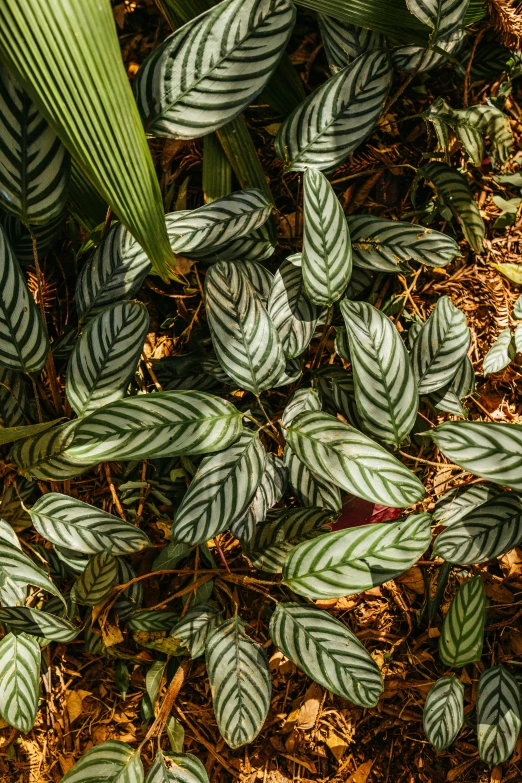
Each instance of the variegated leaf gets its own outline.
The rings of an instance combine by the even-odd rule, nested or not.
[[[4,367],[0,367],[0,428],[9,428],[27,425],[27,421],[26,412],[28,411],[26,390],[22,378],[21,374]]]
[[[175,626],[179,619],[179,614],[168,610],[153,610],[143,609],[133,613],[130,617],[127,624],[132,631],[142,631],[151,633],[165,631],[170,631]]]
[[[351,370],[346,370],[336,366],[326,366],[319,369],[317,376],[318,389],[326,405],[327,409],[335,413],[340,413],[350,424],[358,429],[362,428],[355,398],[355,392],[353,374]]]
[[[288,471],[284,463],[277,457],[269,453],[266,456],[265,469],[258,487],[247,507],[246,511],[230,524],[229,528],[233,535],[237,537],[243,545],[247,545],[253,536],[256,525],[264,521],[268,512],[282,497],[286,487]]]
[[[36,242],[36,251],[40,261],[45,258],[57,239],[64,225],[65,217],[63,213],[45,225],[33,225],[29,227],[25,225],[14,215],[3,212],[0,216],[0,224],[3,228],[16,258],[23,268],[34,263],[33,237]]]
[[[454,676],[448,676],[437,680],[428,693],[424,707],[423,718],[423,726],[426,737],[438,753],[451,745],[456,738],[464,722],[464,688],[461,682]]]
[[[89,469],[93,463],[77,459],[69,453],[69,448],[73,442],[79,420],[73,420],[35,435],[23,439],[15,443],[10,452],[10,457],[18,469],[19,473],[27,478],[31,478],[60,481],[75,477]]]
[[[215,253],[210,247],[206,250],[198,250],[197,255],[197,260],[207,263],[214,263],[221,260],[232,261],[242,261],[247,267],[250,262],[263,262],[272,256],[275,250],[274,244],[268,237],[267,231],[263,228],[255,230],[249,234],[232,240],[224,245],[220,245],[219,249]]]
[[[436,48],[428,48],[416,45],[407,45],[394,49],[391,53],[391,59],[394,66],[399,70],[409,73],[425,73],[437,67],[448,63],[449,57],[444,54],[455,57],[462,47],[466,39],[465,34],[461,31],[456,31],[446,36],[438,37],[435,43]]]
[[[286,259],[279,268],[274,277],[269,295],[267,307],[268,313],[279,335],[286,358],[298,357],[304,352],[313,336],[320,313],[319,309],[305,297],[301,256],[297,254]]]
[[[341,511],[342,501],[340,489],[330,481],[323,480],[320,476],[310,471],[302,461],[293,453],[289,447],[285,447],[284,460],[288,470],[288,480],[298,505],[307,507],[312,506],[326,508],[336,512]]]
[[[51,640],[63,642],[71,641],[78,635],[79,629],[67,620],[49,613],[33,608],[19,606],[17,607],[6,607],[0,608],[0,624],[5,625],[19,632],[24,632],[30,635]]]
[[[35,722],[39,697],[39,680],[41,659],[40,646],[36,639],[22,632],[17,634],[9,633],[0,641],[0,716],[11,726],[25,733],[31,730]]]
[[[347,332],[346,328],[343,326],[339,326],[341,327],[336,327],[334,344],[336,353],[340,356],[340,358],[347,362],[350,362],[349,344]]]
[[[477,725],[478,747],[480,758],[492,767],[500,764],[507,760],[513,752],[519,736],[521,727],[520,686],[511,672],[501,665],[482,671],[479,679],[477,694]]]
[[[287,404],[283,412],[281,420],[281,424],[283,428],[288,427],[296,416],[300,413],[308,411],[321,410],[322,405],[320,396],[317,390],[313,388],[302,388],[297,390]]]
[[[153,763],[146,777],[145,783],[209,783],[207,773],[201,761],[194,755],[187,753],[164,753],[159,749]]]
[[[515,329],[514,334],[515,352],[518,353],[522,352],[522,324],[518,324]]]
[[[462,416],[467,416],[467,410],[461,400],[471,394],[475,391],[475,377],[474,368],[469,356],[466,355],[458,368],[454,377],[447,385],[428,395],[429,401],[436,409]]]
[[[439,655],[446,666],[461,667],[480,659],[482,651],[485,619],[486,601],[484,586],[480,574],[460,585],[445,617],[439,639]]]
[[[10,543],[2,536],[0,543],[0,574],[7,580],[14,592],[20,592],[24,596],[26,587],[30,585],[40,588],[61,599],[61,594],[59,590],[50,580],[45,570],[33,562],[21,549],[18,543]],[[6,602],[6,592],[8,585],[4,583],[0,589],[0,600],[5,606]],[[2,519],[0,523],[5,524]]]
[[[438,36],[446,36],[461,28],[464,23],[464,19],[468,8],[469,0],[405,0],[409,11],[413,14],[424,24],[432,28],[435,40]]]
[[[205,603],[200,603],[195,606],[190,607],[184,616],[171,630],[169,636],[179,642],[181,648],[187,651],[193,660],[204,653],[206,639],[209,634],[218,624],[220,618],[219,614],[215,608],[209,604]]]
[[[88,606],[94,606],[98,604],[106,597],[117,580],[118,576],[118,560],[107,550],[94,555],[90,559],[85,569],[78,579],[75,586],[76,595],[79,603]]]
[[[265,307],[268,307],[268,301],[273,282],[274,276],[268,269],[261,264],[255,261],[241,259],[243,269],[247,275],[254,289]]]
[[[513,334],[509,328],[505,328],[496,339],[488,351],[483,361],[483,372],[484,376],[493,373],[500,372],[508,366],[516,354],[516,348]]]
[[[93,783],[143,783],[144,773],[139,751],[132,748],[126,743],[115,740],[109,740],[90,748],[70,770],[65,774],[60,783],[85,783],[89,781]]]
[[[452,525],[502,492],[500,488],[494,485],[482,484],[471,484],[457,487],[448,491],[437,500],[433,514],[433,519],[439,524],[447,527]]]
[[[319,14],[318,19],[321,36],[324,46],[327,59],[332,73],[336,72],[347,65],[350,59],[357,58],[362,54],[373,49],[386,49],[386,39],[381,33],[339,20],[333,17]]]

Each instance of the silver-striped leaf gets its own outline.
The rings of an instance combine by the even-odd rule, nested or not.
[[[357,58],[362,54],[373,49],[386,49],[386,37],[381,33],[339,20],[333,17],[320,14],[318,16],[319,27],[327,59],[332,73],[336,73],[340,69],[347,65],[350,59]]]
[[[281,419],[281,424],[283,428],[288,427],[296,416],[302,412],[311,411],[316,411],[321,410],[322,406],[320,395],[317,389],[304,387],[295,392],[285,407]]]
[[[388,317],[372,305],[364,302],[354,302],[344,299],[341,303],[341,310],[346,326],[349,341],[356,402],[362,427],[369,434],[397,447],[407,438],[415,423],[418,409],[418,398],[416,382],[408,353],[396,327]]]
[[[39,697],[39,682],[41,659],[40,645],[35,638],[22,632],[18,634],[8,633],[0,642],[0,716],[11,726],[25,733],[31,730],[35,722]]]
[[[433,512],[433,520],[447,527],[457,522],[474,510],[478,508],[491,499],[499,495],[502,491],[498,486],[482,484],[477,484],[463,485],[450,490],[443,495],[436,501],[435,508]]]
[[[243,514],[239,515],[229,526],[230,531],[243,545],[247,545],[254,533],[256,525],[264,521],[268,512],[282,497],[286,487],[288,471],[285,464],[275,455],[268,453],[266,457],[265,468],[257,489]]]
[[[27,94],[3,65],[0,69],[0,202],[3,208],[15,216],[26,226],[49,223],[63,212],[67,200],[70,177],[70,158],[62,144]]]
[[[66,381],[66,394],[72,408],[80,418],[100,407],[123,397],[135,372],[149,328],[149,316],[146,306],[137,302],[124,301],[110,305],[88,322],[75,346],[68,363]]]
[[[112,783],[143,783],[144,773],[139,751],[132,748],[126,743],[116,740],[108,740],[90,748],[70,770],[65,775],[59,783]]]
[[[44,367],[49,349],[48,337],[37,306],[28,288],[23,274],[6,237],[4,230],[0,227],[0,365],[16,371],[25,372],[38,372]]]
[[[522,320],[522,293],[517,299],[514,305],[512,315],[514,319]]]
[[[284,460],[288,470],[288,482],[298,504],[305,507],[312,506],[326,508],[336,512],[340,511],[342,507],[342,501],[340,489],[330,481],[323,480],[320,476],[310,471],[302,461],[291,450],[287,445],[284,451]]]
[[[273,323],[241,264],[222,261],[211,267],[205,279],[207,317],[217,358],[225,371],[240,387],[258,395],[261,391],[273,387],[285,370],[285,360],[281,341]]]
[[[391,59],[394,67],[407,73],[417,72],[418,73],[426,73],[441,65],[448,64],[448,58],[443,52],[454,57],[462,47],[466,39],[465,33],[457,31],[448,35],[437,38],[436,43],[436,49],[426,48],[422,46],[412,45],[402,46],[392,50],[391,55]]]
[[[29,511],[34,527],[46,539],[56,546],[69,549],[76,553],[81,553],[89,555],[101,553],[108,549],[114,555],[124,555],[139,551],[151,545],[147,535],[134,525],[93,506],[66,495],[50,492],[39,498]]]
[[[351,370],[347,370],[337,366],[325,366],[320,368],[316,376],[317,378],[318,389],[328,410],[335,413],[340,413],[350,424],[358,429],[361,429],[361,423],[355,399],[355,392],[353,374]]]
[[[118,561],[110,551],[103,551],[92,556],[89,560],[85,569],[78,579],[75,585],[75,592],[78,602],[87,606],[94,606],[100,603],[108,594],[118,578]]]
[[[0,224],[3,228],[16,258],[22,267],[34,264],[33,237],[36,241],[36,250],[40,262],[45,258],[57,239],[64,225],[65,217],[63,213],[45,225],[33,225],[29,227],[21,223],[19,219],[12,214],[2,213],[0,217]]]
[[[30,478],[61,481],[78,476],[91,468],[94,463],[77,459],[69,453],[69,449],[73,442],[78,424],[78,420],[72,420],[63,424],[19,441],[14,444],[10,453],[10,457],[21,475]]]
[[[190,139],[200,137],[217,130],[240,114],[263,89],[272,75],[285,48],[295,22],[295,8],[289,0],[226,0],[180,28],[157,47],[141,66],[135,81],[135,92],[142,119],[147,122],[147,132],[153,136]]]
[[[344,326],[336,327],[335,334],[335,338],[334,343],[335,351],[344,361],[348,362],[350,361],[349,344],[347,332],[346,328]]]
[[[518,324],[515,329],[514,336],[515,352],[518,353],[522,352],[522,324]]]
[[[520,686],[511,672],[501,665],[482,671],[478,683],[476,708],[477,714],[477,732],[479,757],[492,767],[501,764],[511,756],[518,739],[521,727]]]
[[[489,349],[483,361],[483,372],[484,376],[504,370],[508,366],[515,356],[516,352],[514,337],[510,329],[506,327],[499,335]]]
[[[349,282],[352,266],[352,255],[349,230],[342,207],[330,183],[321,171],[310,168],[306,168],[303,178],[303,227],[302,276],[306,297],[316,305],[330,306],[342,296]]]
[[[168,456],[205,454],[226,448],[238,438],[242,428],[240,412],[230,403],[225,400],[203,392],[191,391],[171,391],[141,395],[117,401],[96,410],[79,421],[74,436],[74,441],[67,451],[69,457],[78,461],[97,462],[112,460],[131,460],[150,457],[158,458]]]
[[[263,725],[269,710],[271,693],[271,681],[266,652],[261,646],[250,639],[245,632],[246,623],[237,615],[211,631],[206,643],[206,664],[215,715],[220,733],[231,748],[238,748],[250,742],[257,736]]]
[[[0,367],[0,428],[9,428],[27,425],[28,402],[25,388],[21,374],[4,367]]]
[[[201,761],[194,755],[187,753],[164,753],[159,749],[145,780],[145,783],[209,783],[207,773]]]
[[[295,665],[306,673],[313,680],[334,693],[360,706],[370,708],[376,705],[384,686],[382,676],[376,663],[358,639],[344,624],[326,612],[309,605],[290,603],[278,603],[270,622],[269,633],[273,642]]]
[[[19,606],[15,607],[0,607],[0,623],[19,632],[23,632],[33,636],[53,641],[65,642],[72,641],[78,635],[79,631],[70,621],[49,613],[33,608]]]
[[[266,308],[268,305],[268,301],[273,282],[274,275],[265,267],[261,264],[255,261],[241,259],[243,269],[246,273],[251,283],[262,302]]]
[[[269,238],[264,228],[254,230],[249,234],[232,240],[224,245],[220,245],[219,249],[215,252],[210,247],[206,250],[198,250],[197,256],[197,260],[207,263],[214,263],[221,260],[234,261],[241,261],[246,265],[250,262],[263,262],[269,258],[274,254],[275,248]]]
[[[448,296],[442,296],[438,300],[435,308],[417,336],[412,349],[411,358],[417,382],[419,394],[428,394],[442,388],[453,379],[468,350],[470,342],[470,334],[465,314],[453,304]]]
[[[154,632],[169,631],[175,626],[179,619],[179,614],[168,610],[155,610],[143,609],[133,613],[129,618],[127,624],[129,629],[136,631]]]
[[[313,337],[320,314],[319,308],[309,301],[305,294],[300,254],[297,254],[286,259],[275,273],[270,292],[267,307],[268,313],[279,335],[286,358],[291,358],[299,356],[304,352]]]
[[[432,28],[435,42],[438,36],[446,36],[460,29],[463,25],[467,9],[468,11],[469,0],[405,0],[409,11],[413,14],[424,24]]]
[[[198,469],[176,512],[172,526],[172,536],[174,540],[194,545],[203,543],[228,528],[231,523],[244,512],[252,499],[262,479],[266,463],[266,453],[257,435],[245,429],[238,440],[227,449],[204,459]]]
[[[363,592],[398,576],[412,567],[427,549],[431,541],[430,514],[423,513],[402,518],[392,523],[371,524],[325,534],[314,540],[298,544],[287,556],[283,571],[283,582],[296,593],[312,599],[322,599],[340,597]]]
[[[289,445],[299,458],[313,473],[317,473],[323,480],[331,482],[350,493],[375,503],[396,507],[405,507],[422,499],[425,490],[416,476],[386,450],[352,427],[325,413],[316,411],[299,414],[287,429]]]
[[[463,404],[462,399],[472,394],[475,390],[475,377],[474,368],[469,356],[466,355],[458,368],[454,377],[447,385],[428,395],[429,402],[438,410],[455,414],[456,415],[466,417],[468,412],[467,408]]]
[[[59,590],[50,580],[46,572],[41,566],[37,565],[23,552],[18,544],[10,543],[4,539],[0,541],[0,574],[8,580],[15,592],[25,593],[25,588],[30,585],[40,588],[61,599],[61,594]],[[6,592],[7,585],[3,584],[0,588],[0,600],[5,605]]]
[[[461,682],[454,676],[446,676],[437,680],[428,693],[423,712],[423,729],[428,740],[438,753],[447,748],[454,742],[464,722],[464,688]]]
[[[486,604],[485,590],[481,577],[477,575],[462,583],[452,601],[443,622],[439,643],[439,654],[445,666],[460,667],[479,660],[482,654],[485,618]]]
[[[384,218],[379,218],[373,215],[360,214],[347,216],[352,244],[353,264],[360,268],[398,274],[401,270],[400,264],[413,261],[433,267],[444,267],[460,254],[458,243],[448,235],[423,226]]]
[[[303,170],[308,167],[323,170],[334,170],[356,149],[374,128],[382,112],[391,82],[392,70],[387,52],[375,50],[364,54],[342,69],[312,92],[283,122],[275,140],[276,153],[284,163],[287,170]]]
[[[218,624],[220,617],[218,612],[214,607],[207,603],[203,602],[189,608],[187,612],[171,630],[169,636],[179,642],[181,648],[187,651],[192,659],[194,659],[202,655],[205,650],[205,643],[208,635]]]

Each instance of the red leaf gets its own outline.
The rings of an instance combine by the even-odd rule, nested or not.
[[[394,520],[400,517],[402,513],[402,509],[384,506],[367,501],[363,499],[348,495],[343,498],[343,506],[341,514],[337,522],[332,525],[332,530],[340,530],[372,523],[384,522]]]

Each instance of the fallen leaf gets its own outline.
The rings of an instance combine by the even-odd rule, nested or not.
[[[329,726],[329,732],[326,740],[326,744],[338,762],[341,761],[347,749],[348,745],[342,736]]]
[[[66,757],[59,753],[58,758],[59,762],[62,773],[64,776],[74,765],[74,756],[68,756]]]
[[[359,766],[350,776],[345,783],[366,783],[371,770],[373,765],[373,760],[368,760]]]
[[[314,774],[316,773],[316,768],[314,763],[310,760],[300,758],[287,754],[282,753],[281,755],[285,758],[298,764],[302,766],[310,772]]]
[[[106,647],[110,647],[118,644],[123,641],[123,636],[119,628],[115,625],[108,623],[102,627],[102,636]]]
[[[487,578],[484,583],[486,596],[490,598],[497,603],[512,603],[514,597],[512,592],[501,583],[491,578]]]
[[[517,547],[507,552],[499,558],[501,567],[505,578],[513,578],[517,576],[522,576],[522,548]]]
[[[70,690],[66,691],[66,704],[68,717],[71,724],[80,716],[83,710],[83,699],[91,695],[91,692],[79,689],[77,690]]]
[[[395,581],[403,585],[418,595],[423,595],[425,591],[424,581],[421,569],[417,566],[413,566],[409,570],[397,577]]]
[[[509,635],[509,641],[512,651],[518,656],[522,656],[522,633],[516,630],[512,630]]]
[[[312,683],[305,693],[304,702],[299,711],[296,728],[303,730],[310,729],[314,727],[318,716],[319,710],[323,696],[323,688],[316,683]]]

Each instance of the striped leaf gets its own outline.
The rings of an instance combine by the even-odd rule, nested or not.
[[[420,331],[416,338],[412,349],[411,358],[417,382],[419,394],[427,394],[439,390],[453,379],[460,365],[467,353],[470,341],[470,334],[465,314],[455,306],[447,296],[442,296],[438,300],[434,310]]]
[[[288,472],[288,482],[298,504],[307,507],[312,506],[324,508],[339,512],[342,506],[342,502],[340,489],[329,481],[324,480],[316,474],[310,471],[302,461],[292,452],[290,448],[286,447],[284,453],[284,459]]]
[[[471,394],[475,391],[475,377],[474,368],[469,356],[466,355],[458,368],[454,377],[447,385],[428,395],[429,402],[437,409],[457,415],[466,417],[468,412],[461,400]]]
[[[283,428],[288,427],[296,416],[303,412],[310,411],[317,411],[321,410],[322,405],[319,393],[315,388],[301,388],[296,391],[287,404],[283,412],[281,419],[281,424]]]
[[[271,619],[269,631],[272,641],[283,653],[289,659],[312,679],[335,694],[363,707],[375,707],[383,688],[383,680],[378,666],[355,635],[342,623],[326,612],[309,605],[293,603],[279,603]]]
[[[269,453],[266,457],[265,468],[258,487],[249,503],[245,512],[237,517],[229,526],[230,532],[245,545],[251,540],[257,524],[264,521],[268,512],[282,497],[286,487],[288,471],[284,463],[277,457]]]
[[[17,631],[49,640],[64,642],[72,641],[78,635],[79,629],[67,620],[49,613],[28,607],[16,606],[18,607],[0,607],[0,624],[7,626]]]
[[[261,264],[254,261],[241,259],[243,269],[247,275],[254,289],[266,308],[268,304],[268,301],[274,278],[273,274]]]
[[[118,578],[118,561],[108,550],[94,555],[90,558],[85,569],[75,584],[76,595],[79,603],[88,606],[94,606],[100,603],[108,594]]]
[[[21,474],[26,477],[47,480],[64,480],[75,477],[92,467],[92,463],[78,460],[69,454],[69,448],[72,444],[78,423],[77,419],[64,424],[26,438],[15,443],[9,455]]]
[[[462,47],[466,39],[465,34],[459,30],[446,36],[439,37],[435,42],[436,49],[427,48],[423,46],[412,45],[399,47],[391,52],[391,59],[394,66],[399,70],[409,73],[413,72],[424,73],[432,70],[437,67],[448,63],[448,57],[442,53],[455,57]]]
[[[17,217],[24,225],[47,224],[63,212],[66,203],[70,172],[69,156],[51,128],[16,79],[3,66],[0,70],[0,202],[6,210]]]
[[[478,748],[480,758],[492,767],[502,763],[508,759],[514,750],[521,729],[520,688],[518,682],[508,669],[501,665],[482,671],[478,683],[476,710],[477,714],[477,726]]]
[[[209,783],[207,773],[201,761],[193,755],[188,753],[164,753],[159,749],[146,778],[145,783]]]
[[[25,388],[21,374],[4,367],[0,367],[0,428],[11,428],[26,425],[27,421],[26,415],[28,402]]]
[[[500,334],[494,342],[484,358],[483,363],[483,372],[484,376],[493,373],[500,372],[508,366],[515,356],[516,352],[514,337],[510,329],[506,328]]]
[[[283,571],[283,581],[297,594],[314,599],[334,598],[359,593],[390,580],[411,568],[426,550],[431,542],[430,515],[424,513],[402,518],[393,523],[371,524],[330,533],[300,544],[293,549],[286,559]]]
[[[325,366],[318,371],[317,376],[318,389],[328,409],[335,413],[340,413],[350,424],[359,429],[361,428],[361,423],[355,399],[355,392],[353,374],[351,370],[346,370],[336,366]]]
[[[79,318],[84,319],[110,304],[125,299],[133,299],[151,268],[150,261],[142,249],[123,225],[117,223],[112,225],[99,244],[82,268],[77,280],[75,295],[76,306]]]
[[[24,633],[14,634],[9,632],[0,642],[0,716],[11,726],[25,733],[31,730],[35,722],[39,697],[39,680],[41,659],[40,646],[37,640]]]
[[[71,769],[65,774],[60,783],[85,783],[89,781],[93,783],[143,783],[144,773],[139,750],[135,750],[125,743],[117,740],[108,740],[89,749]]]
[[[401,271],[400,264],[414,261],[433,267],[444,267],[461,253],[456,241],[447,235],[424,226],[382,218],[371,215],[351,215],[347,217],[352,242],[353,264],[359,268],[382,271],[389,273],[397,273]]]
[[[141,66],[135,81],[135,89],[138,105],[143,121],[147,121],[147,132],[154,136],[191,139],[203,136],[220,128],[240,114],[263,89],[274,71],[287,43],[295,22],[295,10],[289,0],[225,0],[179,29],[154,50]]]
[[[430,435],[441,452],[452,462],[473,474],[487,479],[492,482],[517,490],[522,491],[522,425],[472,421],[452,421],[443,423],[430,432]]]
[[[151,545],[147,535],[134,525],[93,506],[66,495],[52,492],[44,495],[33,505],[29,512],[34,526],[42,536],[56,546],[68,548],[74,552],[88,555],[101,553],[108,549],[112,555],[132,554]]]
[[[273,386],[283,373],[285,363],[282,345],[275,327],[241,264],[222,261],[212,266],[206,277],[205,282],[207,316],[217,357],[223,369],[240,387],[256,394]]]
[[[156,458],[186,454],[204,454],[226,448],[237,439],[241,431],[241,414],[231,403],[209,394],[193,391],[172,391],[137,396],[112,403],[97,410],[80,420],[75,433],[73,445],[67,450],[68,457],[81,461],[131,460],[150,457]]]
[[[482,653],[485,618],[486,602],[485,589],[479,574],[460,585],[445,617],[439,639],[439,655],[446,666],[461,667],[480,659]]]
[[[328,524],[334,522],[337,514],[317,507],[299,508],[294,507],[277,509],[269,512],[264,523],[256,528],[253,537],[248,543],[245,553],[256,569],[271,573],[278,573],[282,571],[284,562],[288,554],[299,542],[314,539],[319,535],[329,530]]]
[[[61,214],[55,219],[44,225],[34,225],[29,228],[13,215],[4,212],[0,216],[0,224],[3,228],[16,258],[22,267],[34,264],[33,236],[36,241],[36,249],[40,262],[45,258],[59,236],[64,225],[65,215]]]
[[[175,515],[172,527],[172,538],[193,545],[202,543],[227,529],[232,522],[245,511],[260,483],[265,469],[266,453],[257,435],[245,430],[234,444],[224,451],[204,459],[197,471]]]
[[[469,512],[437,537],[434,553],[448,562],[467,565],[485,562],[497,557],[518,545],[522,540],[522,497],[511,491],[497,495]]]
[[[288,443],[297,456],[313,473],[317,473],[323,480],[330,481],[346,491],[375,503],[396,507],[405,507],[423,498],[424,492],[422,484],[406,467],[380,446],[352,427],[323,412],[307,412],[298,415],[288,428]]]
[[[522,325],[518,324],[514,332],[515,353],[519,353],[522,352]]]
[[[208,603],[200,603],[188,609],[185,615],[172,629],[169,635],[179,642],[180,646],[185,649],[193,660],[204,653],[206,639],[209,634],[217,625],[220,618],[216,609]]]
[[[443,495],[437,500],[433,514],[433,520],[447,527],[457,522],[474,510],[479,508],[488,501],[498,495],[502,492],[500,488],[494,485],[482,484],[472,484],[458,487],[449,491]]]
[[[438,753],[450,746],[456,738],[464,722],[464,688],[461,682],[454,676],[449,676],[438,679],[428,693],[424,707],[423,718],[423,726],[425,734],[428,740]]]
[[[264,648],[251,640],[244,631],[246,624],[237,614],[211,632],[206,643],[206,663],[215,715],[220,733],[231,748],[240,747],[252,741],[259,733],[267,716],[270,705],[271,683],[267,657]]]
[[[378,32],[351,24],[341,22],[336,18],[319,14],[318,21],[326,56],[332,73],[336,73],[340,69],[347,65],[350,59],[357,58],[362,54],[373,49],[386,49],[386,38]]]
[[[351,301],[344,299],[341,303],[341,310],[346,326],[349,342],[357,407],[363,429],[369,434],[397,447],[407,438],[415,423],[418,407],[418,397],[416,383],[407,350],[394,324],[386,315],[369,303]]]
[[[286,259],[275,273],[270,292],[267,307],[268,313],[279,335],[285,356],[291,358],[302,355],[313,337],[320,313],[318,308],[308,300],[305,294],[300,254],[296,254]]]
[[[0,574],[11,583],[13,587],[25,593],[25,588],[29,585],[42,589],[61,599],[61,594],[59,590],[50,580],[45,570],[33,562],[21,549],[18,543],[10,543],[2,537],[0,541]],[[5,591],[7,586],[5,582],[0,589],[1,602],[5,605]]]
[[[144,609],[139,611],[134,612],[130,617],[127,624],[129,629],[136,631],[154,632],[169,631],[175,626],[179,619],[179,614],[168,610],[152,610]]]
[[[44,367],[49,349],[47,334],[37,306],[29,291],[21,269],[6,238],[4,230],[0,229],[0,364],[9,369],[22,372],[38,372]]]
[[[405,0],[409,11],[413,14],[424,24],[432,28],[434,37],[442,36],[446,36],[454,32],[463,26],[466,13],[469,4],[469,0]]]
[[[321,171],[307,168],[303,177],[303,235],[302,274],[305,293],[309,300],[317,305],[330,306],[342,296],[350,279],[352,264],[352,255],[349,230],[342,207],[331,185]]]
[[[303,170],[308,167],[323,170],[334,170],[356,149],[374,128],[383,109],[391,81],[391,68],[388,56],[384,51],[373,51],[362,55],[349,65],[342,69],[320,86],[299,105],[282,124],[275,141],[277,154],[284,163],[287,170]]]
[[[67,367],[66,395],[72,408],[80,418],[100,407],[123,397],[135,372],[147,334],[149,325],[149,316],[146,306],[140,303],[124,301],[116,303],[106,308],[87,324],[75,346]]]
[[[334,340],[335,351],[344,361],[348,362],[350,361],[349,344],[347,332],[346,328],[343,326],[339,326],[341,327],[336,327],[335,334],[335,342]]]

